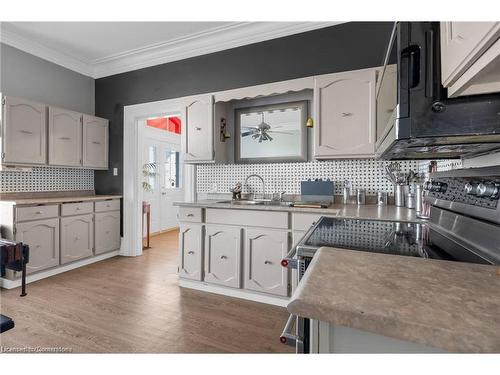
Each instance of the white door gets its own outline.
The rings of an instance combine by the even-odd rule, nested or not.
[[[172,229],[178,226],[177,218],[178,208],[173,205],[173,202],[184,200],[184,192],[182,184],[182,163],[180,159],[181,150],[180,139],[179,135],[168,137],[168,140],[159,140],[160,136],[156,133],[150,133],[147,130],[143,142],[143,177],[143,200],[148,202],[151,206],[151,233]],[[161,132],[161,130],[154,129],[155,132]]]

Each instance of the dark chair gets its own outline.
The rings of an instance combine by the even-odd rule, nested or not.
[[[10,269],[15,271],[22,272],[22,286],[21,297],[27,296],[26,289],[26,265],[29,261],[29,246],[20,242],[16,242],[0,239],[0,274],[4,278],[6,269]]]
[[[2,333],[11,329],[15,327],[14,321],[10,318],[6,316],[0,314],[0,333]]]

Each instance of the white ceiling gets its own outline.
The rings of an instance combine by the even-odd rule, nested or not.
[[[2,42],[86,75],[97,78],[217,51],[337,24],[339,22],[1,22],[0,38]]]

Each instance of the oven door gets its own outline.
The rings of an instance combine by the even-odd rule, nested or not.
[[[301,354],[306,354],[310,352],[309,345],[309,340],[310,332],[309,334],[310,321],[309,319],[300,317],[295,315],[291,314],[288,319],[282,333],[280,337],[280,342],[286,345],[293,346],[296,348],[296,353]]]

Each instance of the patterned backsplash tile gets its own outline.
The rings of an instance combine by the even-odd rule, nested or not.
[[[256,173],[264,178],[266,185],[266,193],[285,191],[289,194],[300,194],[300,181],[315,178],[329,179],[335,182],[335,194],[341,194],[346,180],[351,181],[355,188],[365,188],[368,195],[373,195],[378,191],[384,191],[392,193],[393,189],[391,182],[386,179],[384,167],[389,161],[378,161],[370,159],[361,159],[359,160],[338,160],[286,163],[252,164],[229,164],[201,165],[197,166],[197,193],[208,193],[212,192],[227,193],[238,181],[243,182],[248,175]],[[253,178],[248,181],[248,186],[244,186],[244,192],[261,192],[260,180]],[[419,161],[400,161],[402,171],[406,172],[410,170],[419,171]]]
[[[89,169],[64,168],[52,167],[33,167],[31,171],[0,171],[0,193],[21,192],[67,191],[78,190],[94,190],[94,171]]]

